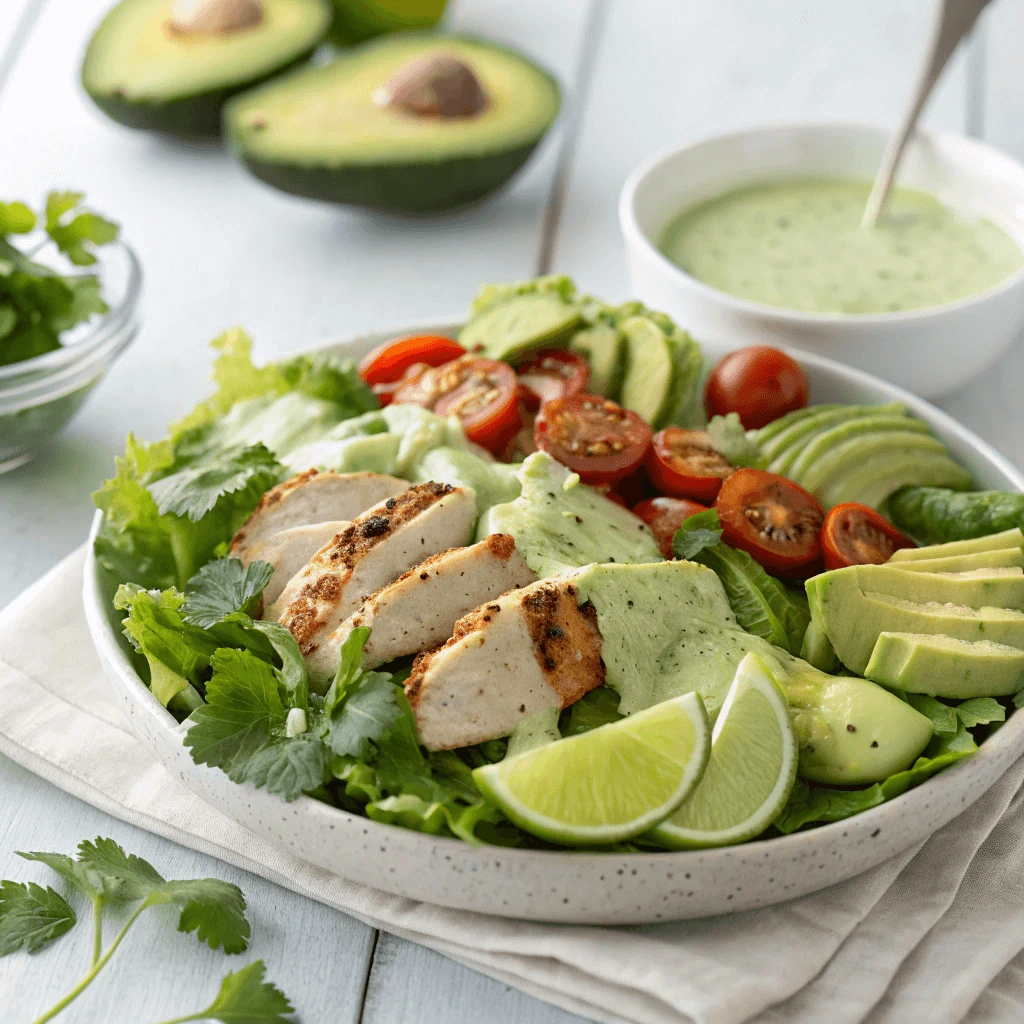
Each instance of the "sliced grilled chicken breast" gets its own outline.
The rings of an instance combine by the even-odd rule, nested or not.
[[[245,545],[237,556],[246,566],[258,560],[264,561],[271,565],[274,572],[262,595],[265,608],[269,608],[278,598],[289,581],[306,565],[316,552],[351,524],[346,521],[329,521],[294,527],[281,531],[253,544]]]
[[[239,559],[247,548],[284,530],[299,526],[330,521],[350,521],[386,498],[399,494],[409,486],[408,482],[388,475],[366,472],[342,474],[311,469],[285,481],[265,493],[254,511],[238,531],[232,541],[230,555]]]
[[[457,621],[484,603],[535,581],[536,577],[516,548],[514,539],[510,535],[494,534],[471,546],[451,549],[426,559],[364,601],[357,611],[341,624],[307,661],[311,676],[319,680],[331,680],[339,668],[341,646],[355,627],[369,627],[372,631],[363,651],[363,665],[374,667],[405,655],[413,654],[434,646],[450,637]]]
[[[429,750],[452,749],[508,735],[519,722],[543,708],[565,708],[604,682],[605,672],[601,658],[602,640],[594,608],[589,604],[579,607],[576,588],[571,581],[554,578],[537,582],[480,607],[457,623],[452,638],[443,646],[418,656],[405,687],[415,715],[421,740]]]
[[[358,608],[363,600],[425,558],[466,542],[476,517],[475,496],[473,490],[432,482],[415,485],[367,510],[315,554],[304,568],[290,580],[270,612],[293,633],[305,657],[312,655],[342,621]]]

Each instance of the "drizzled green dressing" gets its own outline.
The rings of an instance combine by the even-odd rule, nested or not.
[[[870,188],[869,182],[834,178],[817,178],[771,182],[737,189],[683,211],[667,228],[661,246],[666,256],[692,276],[729,294],[767,304],[806,312],[859,314],[903,311],[941,305],[989,289],[1024,265],[1024,254],[1007,233],[986,219],[963,220],[929,193],[907,188],[893,188],[879,226],[864,229],[859,225]]]

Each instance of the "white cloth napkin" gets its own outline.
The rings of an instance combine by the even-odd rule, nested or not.
[[[477,970],[576,1013],[602,1021],[650,1024],[819,1024],[899,1024],[927,1020],[931,1024],[1019,1022],[1024,1019],[1024,886],[1024,761],[1019,762],[973,806],[919,847],[839,886],[773,908],[699,921],[617,929],[525,923],[433,907],[350,883],[269,845],[197,798],[153,760],[124,720],[90,642],[81,602],[83,551],[79,549],[0,614],[0,751],[55,784],[116,817],[230,862],[392,933],[425,944]]]

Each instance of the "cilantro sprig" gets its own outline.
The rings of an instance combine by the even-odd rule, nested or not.
[[[51,192],[47,198],[44,213],[39,217],[23,202],[0,202],[0,365],[9,365],[59,349],[62,334],[93,316],[107,312],[109,308],[102,297],[99,278],[94,274],[63,274],[35,260],[35,251],[47,240],[40,234],[41,243],[28,244],[26,240],[40,223],[46,236],[74,266],[89,266],[96,262],[95,248],[114,241],[118,234],[118,226],[94,212],[82,208],[83,192]],[[13,240],[16,236],[22,239],[17,245]]]
[[[70,1005],[97,977],[124,940],[136,920],[151,907],[170,906],[178,910],[178,931],[192,934],[212,948],[232,954],[247,950],[250,934],[244,896],[236,885],[215,878],[167,880],[143,858],[128,853],[112,839],[99,837],[79,844],[76,856],[49,852],[20,852],[19,857],[49,866],[78,896],[90,903],[93,919],[93,939],[90,969],[70,991],[33,1023],[44,1024]],[[77,922],[76,912],[66,899],[49,886],[0,880],[0,957],[22,950],[33,954],[68,932]],[[213,1019],[235,1024],[285,1024],[285,1015],[293,1010],[282,991],[264,980],[264,962],[256,961],[241,970],[225,976],[215,1001],[206,1009],[166,1024]],[[104,950],[103,925],[107,911],[115,907],[127,908],[134,904],[126,921]]]

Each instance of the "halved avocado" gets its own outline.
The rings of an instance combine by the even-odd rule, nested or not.
[[[525,162],[554,121],[560,102],[558,85],[549,75],[520,54],[488,42],[465,37],[401,34],[364,45],[325,66],[306,69],[237,97],[224,110],[225,133],[235,153],[255,176],[286,192],[336,203],[409,214],[439,214],[475,202],[504,185]]]
[[[89,41],[81,71],[82,84],[90,97],[109,117],[127,126],[187,137],[219,135],[221,128],[221,108],[226,98],[307,59],[325,37],[332,19],[329,0],[247,0],[239,25],[226,29],[197,29],[175,21],[172,0],[123,0],[107,13]],[[227,8],[239,8],[238,4],[228,0]]]

